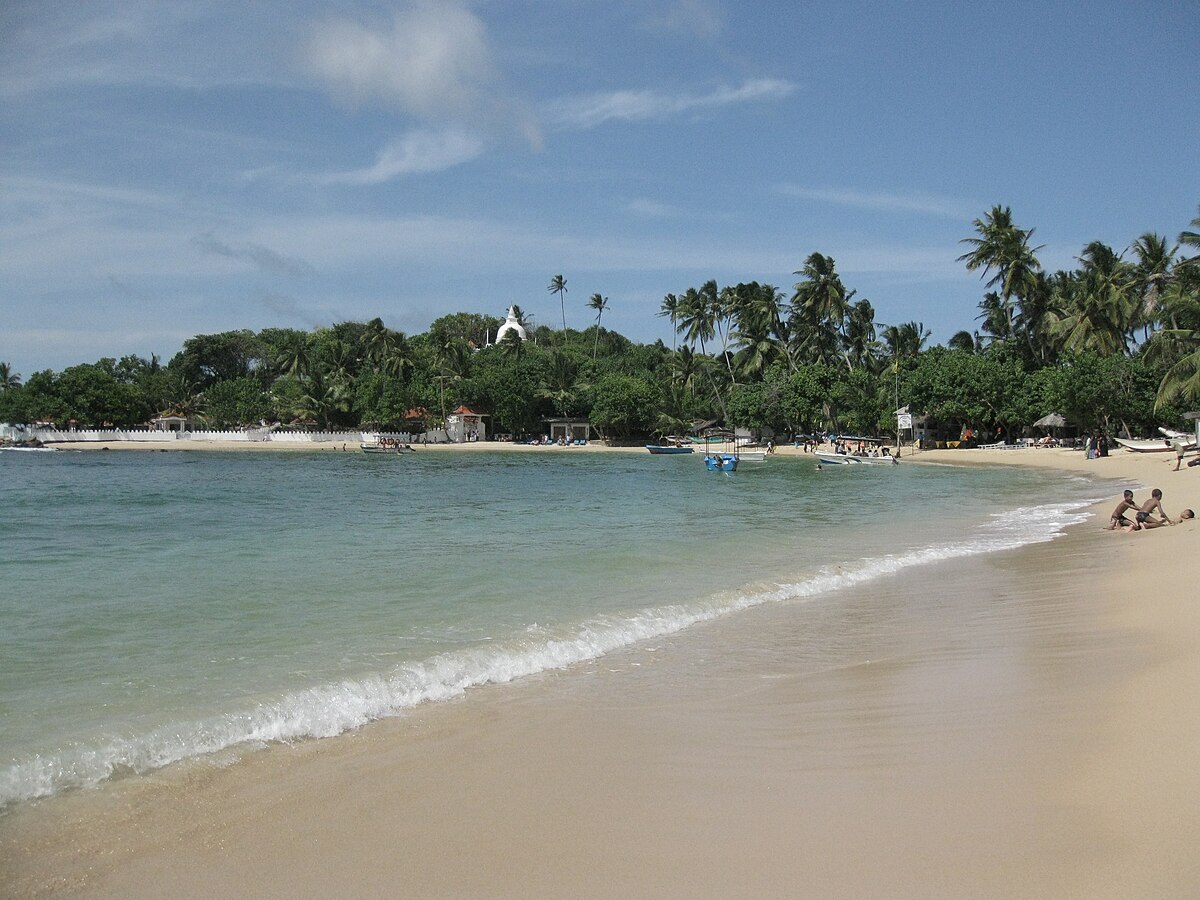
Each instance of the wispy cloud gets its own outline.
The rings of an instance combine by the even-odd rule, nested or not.
[[[378,154],[374,164],[365,168],[319,176],[318,181],[323,184],[374,185],[407,175],[442,171],[469,161],[479,156],[485,147],[478,137],[459,130],[450,130],[442,132],[414,131],[386,145]]]
[[[707,40],[712,40],[721,34],[725,26],[725,15],[717,0],[674,0],[663,9],[648,13],[643,20],[645,27],[655,30],[679,33]]]
[[[535,122],[506,85],[494,60],[485,25],[476,15],[457,2],[422,1],[398,11],[389,26],[375,28],[343,19],[324,22],[314,27],[304,53],[304,66],[338,98],[353,106],[376,104],[395,108],[426,121],[466,123],[517,132],[539,148],[542,139]]]
[[[631,212],[637,215],[652,218],[674,218],[683,214],[683,210],[678,207],[645,198],[637,198],[629,202],[626,208]]]
[[[722,86],[706,94],[670,94],[655,90],[628,90],[564,98],[550,105],[547,111],[549,119],[562,127],[590,129],[609,121],[641,121],[667,118],[691,112],[703,112],[748,102],[785,99],[796,89],[791,82],[779,79],[752,79],[736,87]]]
[[[315,274],[315,268],[302,260],[285,256],[256,243],[248,242],[234,245],[218,240],[211,231],[194,237],[192,243],[207,253],[247,262],[260,270],[269,274],[297,277],[306,277]]]
[[[825,188],[811,188],[792,185],[781,185],[778,189],[779,193],[790,197],[838,206],[843,206],[880,211],[909,212],[946,218],[959,219],[970,216],[970,205],[958,199],[922,193],[906,193],[870,192],[847,189]]]

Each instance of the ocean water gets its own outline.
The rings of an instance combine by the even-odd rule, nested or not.
[[[698,456],[658,457],[563,450],[544,453],[421,453],[391,458],[352,453],[0,452],[0,808],[221,751],[334,735],[427,702],[447,700],[475,687],[559,668],[765,603],[793,603],[863,589],[903,568],[1050,540],[1113,489],[1079,478],[1040,471],[915,465],[816,468],[812,458],[775,458],[730,475],[707,472]]]

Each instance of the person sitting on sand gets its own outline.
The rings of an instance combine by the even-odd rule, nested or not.
[[[1133,491],[1128,489],[1124,491],[1122,500],[1114,510],[1111,516],[1109,525],[1105,526],[1106,530],[1114,530],[1119,527],[1124,529],[1132,524],[1124,515],[1128,510],[1136,508],[1137,505],[1134,499]]]
[[[1174,524],[1161,505],[1162,493],[1161,489],[1154,489],[1151,494],[1151,498],[1144,503],[1136,515],[1135,522],[1124,530],[1132,531],[1159,527]],[[1162,519],[1155,520],[1151,515],[1157,510]]]

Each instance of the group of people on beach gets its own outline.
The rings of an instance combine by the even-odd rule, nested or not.
[[[1128,489],[1124,491],[1122,499],[1113,512],[1106,530],[1115,530],[1119,528],[1127,533],[1142,530],[1175,524],[1194,518],[1194,512],[1190,509],[1185,509],[1177,520],[1172,520],[1162,507],[1162,491],[1156,488],[1151,491],[1151,497],[1139,506],[1134,499],[1134,492]],[[1132,522],[1125,514],[1136,509]]]

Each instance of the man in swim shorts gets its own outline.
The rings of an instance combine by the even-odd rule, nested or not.
[[[1114,530],[1119,527],[1124,529],[1132,523],[1124,516],[1127,511],[1136,507],[1132,490],[1124,490],[1124,492],[1122,500],[1114,510],[1111,516],[1109,525],[1105,526],[1106,530]]]

